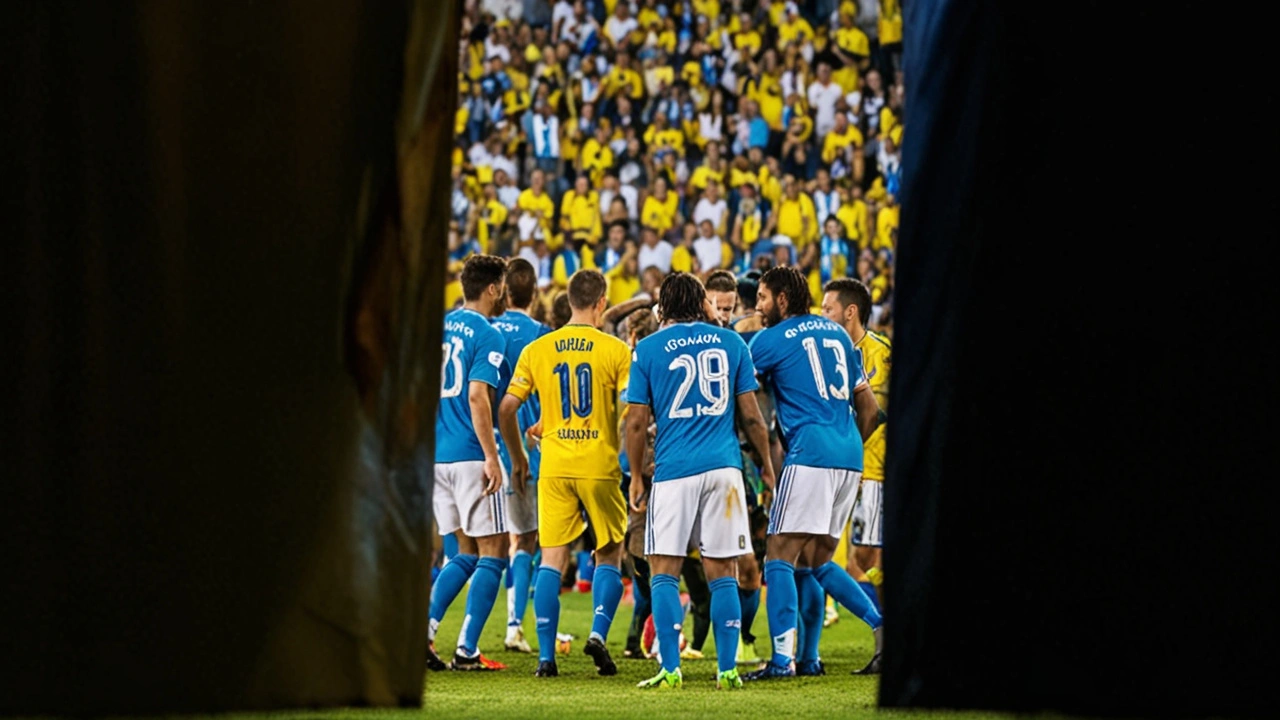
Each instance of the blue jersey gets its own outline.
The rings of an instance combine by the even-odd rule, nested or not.
[[[627,397],[629,403],[651,406],[657,424],[654,482],[686,477],[722,468],[741,468],[742,457],[735,424],[736,396],[759,389],[748,347],[735,331],[700,322],[669,326],[642,340],[635,348]]]
[[[819,316],[803,315],[789,318],[756,334],[749,348],[757,371],[766,380],[775,401],[778,424],[786,452],[786,464],[862,471],[863,450],[852,404],[852,396],[856,387],[865,382],[860,356],[842,326]]]
[[[484,454],[473,424],[469,399],[470,382],[482,382],[496,389],[499,385],[501,369],[505,361],[505,342],[501,333],[490,325],[488,318],[473,310],[462,308],[446,314],[443,344],[441,391],[436,423],[436,463],[444,463],[483,460]]]
[[[521,353],[528,344],[550,331],[549,327],[533,319],[526,313],[510,310],[492,321],[492,325],[503,334],[505,340],[504,363],[498,388],[499,404],[504,396]],[[541,412],[538,397],[535,393],[520,408],[517,416],[520,431],[522,435],[539,420]],[[535,479],[538,474],[540,452],[535,448],[527,448],[531,473]],[[509,470],[510,465],[502,439],[499,436],[499,449]]]

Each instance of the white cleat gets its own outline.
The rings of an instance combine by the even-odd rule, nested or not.
[[[509,626],[508,629],[506,639],[504,643],[506,650],[515,652],[526,653],[532,653],[532,649],[526,640],[520,626]]]

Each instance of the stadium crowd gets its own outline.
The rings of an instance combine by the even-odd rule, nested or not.
[[[814,299],[827,281],[848,276],[862,280],[872,291],[871,329],[892,337],[893,259],[899,215],[900,147],[904,118],[901,54],[902,18],[898,0],[859,3],[852,0],[529,0],[514,2],[468,0],[462,22],[447,308],[463,302],[458,276],[464,259],[475,252],[526,258],[536,267],[543,300],[536,309],[544,320],[575,269],[596,267],[608,276],[611,306],[648,293],[673,269],[707,276],[717,268],[752,277],[774,265],[794,265],[808,276]],[[495,16],[491,8],[516,16]]]
[[[527,0],[466,2],[463,13],[445,308],[477,310],[507,336],[505,380],[491,380],[500,402],[525,345],[543,332],[530,318],[556,331],[568,324],[599,326],[631,347],[659,329],[659,289],[682,272],[699,277],[714,324],[736,331],[745,342],[765,327],[755,309],[760,280],[773,268],[794,267],[814,314],[834,318],[860,356],[854,378],[871,382],[882,410],[886,407],[903,113],[901,58],[902,16],[897,0],[861,4],[850,0]],[[485,576],[486,588],[504,574],[509,589],[507,650],[531,651],[521,627],[530,588],[537,584],[532,555],[548,550],[531,515],[524,525],[509,487],[506,506],[492,511],[513,516],[510,565],[495,558],[506,555],[505,534],[482,530],[494,547],[463,548],[466,570],[441,579],[448,592],[432,593],[432,642],[442,613],[469,578]],[[739,664],[758,664],[750,628],[760,600],[769,505],[762,467],[784,467],[772,400],[765,399],[769,461],[743,440],[741,464],[752,536],[732,582],[741,596],[743,641],[736,653]],[[645,516],[632,508],[623,547],[636,602],[623,657],[653,656],[645,636],[651,576],[644,547]],[[711,628],[712,588],[695,549],[679,569],[688,593],[694,635],[681,656],[698,658]],[[877,628],[878,542],[855,540],[846,564],[862,598],[860,617]],[[612,546],[587,527],[585,535],[563,547],[578,550],[561,583],[591,590],[594,547]],[[469,258],[484,266],[486,256],[526,260],[506,267],[505,297],[489,297],[474,272],[467,292],[463,270]],[[598,316],[571,302],[570,281],[581,270],[600,270],[606,284]],[[459,433],[459,445],[491,432],[471,420],[486,414],[460,397],[457,415],[438,426]],[[812,627],[825,591],[805,568],[796,577],[803,626]],[[486,331],[453,313],[456,347],[445,354],[459,369]],[[502,666],[478,654],[475,627],[461,635],[454,668],[494,670]],[[535,448],[541,422],[532,408],[518,429]],[[817,633],[795,657],[810,664],[817,663]],[[604,674],[613,665],[606,651],[588,644]],[[445,564],[460,553],[451,531],[445,533]],[[437,494],[441,493],[440,466],[461,461],[437,450]],[[622,447],[623,495],[630,469]],[[428,664],[445,669],[433,646]],[[496,367],[503,355],[495,344],[489,357]],[[866,475],[882,481],[882,463]],[[826,621],[838,618],[828,598]],[[862,535],[856,509],[852,533]],[[609,629],[593,628],[594,642]],[[878,672],[878,654],[867,671]]]

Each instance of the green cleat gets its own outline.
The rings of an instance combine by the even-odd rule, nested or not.
[[[681,671],[678,667],[675,671],[669,672],[660,669],[659,673],[652,678],[639,682],[636,687],[643,689],[677,689],[682,688],[683,680]]]
[[[719,673],[716,680],[717,689],[739,689],[743,687],[744,683],[739,674],[736,668]]]

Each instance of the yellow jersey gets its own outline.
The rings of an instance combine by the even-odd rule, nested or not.
[[[887,414],[889,382],[891,359],[891,344],[887,338],[868,330],[861,340],[854,345],[862,355],[863,368],[869,384],[876,397],[882,414]],[[885,439],[886,425],[882,422],[864,443],[864,464],[863,479],[877,481],[884,481]]]
[[[674,226],[678,205],[678,196],[673,192],[667,192],[667,201],[661,201],[651,194],[645,201],[641,213],[641,223],[654,229],[662,236]]]
[[[535,391],[540,395],[542,428],[540,477],[620,481],[619,396],[628,383],[631,358],[629,346],[617,338],[587,325],[569,324],[530,343],[521,354],[507,392],[524,401]]]
[[[902,42],[903,34],[903,18],[901,5],[899,0],[879,0],[879,6],[878,33],[881,46]]]

